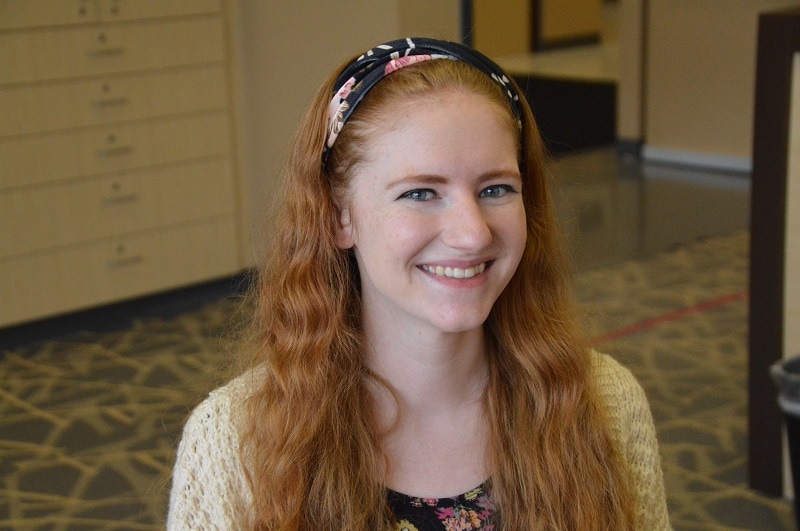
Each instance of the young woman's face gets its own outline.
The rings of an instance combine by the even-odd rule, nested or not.
[[[514,130],[500,108],[484,97],[463,91],[455,91],[400,103],[379,127],[374,127],[366,159],[358,166],[350,182],[347,205],[343,205],[338,242],[342,248],[353,247],[360,271],[365,324],[376,326],[405,327],[410,334],[428,331],[461,332],[481,326],[518,266],[526,240],[526,225]]]

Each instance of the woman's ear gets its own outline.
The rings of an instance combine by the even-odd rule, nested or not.
[[[354,229],[352,222],[349,208],[339,209],[338,224],[336,231],[336,245],[341,249],[351,249],[354,245],[354,237],[353,233]]]

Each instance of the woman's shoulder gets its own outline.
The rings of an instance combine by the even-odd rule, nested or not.
[[[250,501],[249,493],[239,452],[246,400],[258,387],[260,371],[249,371],[211,392],[193,411],[186,422],[177,452],[173,475],[168,522],[168,529],[191,528],[234,528],[245,519]]]
[[[631,406],[643,404],[647,406],[647,400],[643,389],[631,371],[609,355],[593,351],[592,358],[595,384],[599,392],[607,401],[611,401],[613,405],[620,406],[629,402]]]
[[[247,371],[234,377],[219,387],[211,391],[208,395],[197,407],[199,409],[217,409],[222,407],[244,403],[247,399],[255,393],[260,385],[263,381],[264,370],[261,366]]]
[[[655,428],[649,405],[644,390],[630,371],[610,356],[594,352],[592,356],[596,389],[604,403],[611,429],[611,433],[621,452],[621,457],[629,473],[636,501],[636,529],[671,529],[667,512],[660,458]]]
[[[189,416],[184,427],[184,440],[187,436],[196,435],[209,441],[232,443],[238,443],[239,435],[242,424],[247,401],[256,391],[263,380],[263,369],[258,368],[249,370],[210,392],[206,398],[198,404]]]
[[[657,447],[654,425],[649,403],[643,389],[630,370],[608,355],[593,353],[596,390],[603,401],[613,435],[629,458],[639,459],[637,455],[642,451],[649,452],[653,447]]]

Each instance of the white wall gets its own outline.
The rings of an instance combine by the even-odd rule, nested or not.
[[[789,152],[787,178],[785,264],[784,352],[784,357],[800,355],[800,52],[794,56],[792,83],[791,110],[789,126]]]
[[[795,53],[793,64],[790,119],[789,124],[789,155],[787,163],[786,228],[785,251],[784,289],[783,358],[800,355],[800,53]],[[789,497],[797,495],[792,488],[790,465],[788,457],[785,457],[785,491]]]
[[[457,41],[459,37],[458,0],[427,2],[419,0],[340,0],[334,3],[315,0],[231,0],[230,9],[233,59],[237,73],[238,135],[244,213],[247,236],[257,251],[264,245],[262,234],[263,215],[276,188],[289,139],[305,107],[324,78],[344,60],[381,42],[411,35],[432,35]]]
[[[647,5],[647,27],[644,110],[645,158],[730,168],[748,171],[751,165],[752,134],[758,13],[799,5],[797,0],[648,0]]]

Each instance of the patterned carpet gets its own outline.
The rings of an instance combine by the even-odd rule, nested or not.
[[[239,301],[226,299],[170,320],[143,320],[121,333],[84,334],[3,352],[0,365],[0,529],[157,529],[162,528],[174,451],[185,415],[214,384],[216,369],[224,358]],[[611,353],[632,369],[647,391],[659,431],[672,525],[679,530],[744,529],[793,530],[792,508],[786,501],[764,498],[745,488],[746,431],[747,233],[697,242],[642,262],[631,261],[581,274],[577,289],[598,349]]]

